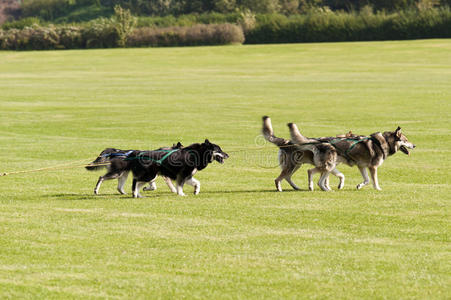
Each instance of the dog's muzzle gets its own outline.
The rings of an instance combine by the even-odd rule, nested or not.
[[[404,144],[406,145],[401,145],[399,149],[404,153],[407,155],[410,155],[410,153],[409,149],[414,149],[416,146],[413,144]]]
[[[214,152],[213,155],[214,160],[215,160],[220,163],[222,164],[224,163],[224,159],[226,159],[230,156],[227,153],[223,152]]]

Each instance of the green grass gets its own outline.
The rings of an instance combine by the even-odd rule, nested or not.
[[[118,195],[113,181],[104,183],[98,197],[92,193],[98,174],[80,168],[13,175],[0,178],[0,298],[240,298],[390,298],[446,299],[451,293],[450,209],[451,83],[451,40],[428,40],[424,41],[184,48],[29,52],[0,52],[0,172],[19,171],[92,159],[105,147],[150,149],[180,141],[186,145],[209,138],[231,155],[224,165],[213,164],[195,176],[202,182],[201,194],[193,197],[191,187],[186,187],[187,197],[172,196],[160,178],[158,191],[146,192],[144,200]],[[346,175],[345,190],[328,193],[307,191],[306,166],[296,173],[294,180],[305,189],[294,193],[285,182],[283,193],[274,192],[273,180],[278,175],[276,147],[269,144],[256,151],[261,119],[264,114],[271,116],[277,136],[288,136],[286,122],[295,122],[306,136],[332,135],[349,131],[362,134],[395,129],[398,124],[417,147],[409,157],[401,153],[389,158],[379,170],[379,179],[383,191],[377,192],[370,186],[356,192],[355,187],[361,180],[358,169],[340,165],[339,169]]]

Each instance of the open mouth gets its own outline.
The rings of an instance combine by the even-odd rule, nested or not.
[[[222,164],[224,163],[224,159],[227,159],[228,157],[229,156],[225,153],[215,153],[214,155],[214,159],[218,162]]]
[[[408,149],[404,146],[400,146],[400,150],[404,153],[408,155],[410,155],[410,153]]]

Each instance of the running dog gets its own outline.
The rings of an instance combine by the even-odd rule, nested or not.
[[[274,144],[279,147],[278,157],[280,166],[282,170],[280,174],[275,180],[276,189],[282,192],[281,181],[285,179],[295,190],[301,189],[291,180],[291,176],[305,163],[316,166],[313,170],[323,173],[318,183],[321,189],[328,192],[330,189],[328,182],[329,172],[338,177],[340,181],[338,188],[343,188],[345,178],[343,174],[336,169],[337,155],[337,151],[331,144],[318,142],[318,140],[305,137],[297,134],[300,130],[291,130],[298,127],[294,124],[289,122],[288,126],[292,133],[292,140],[276,137],[273,130],[271,120],[267,115],[262,118],[263,124],[262,133],[266,140]],[[309,190],[313,191],[313,184],[312,177],[314,173],[311,174],[309,169],[308,173],[309,179]]]
[[[394,154],[400,150],[405,154],[410,155],[409,149],[414,149],[415,145],[408,141],[407,137],[402,132],[400,126],[394,131],[387,131],[383,133],[378,132],[374,133],[369,136],[354,136],[342,138],[319,138],[318,142],[331,144],[337,150],[337,164],[344,163],[349,166],[357,165],[363,178],[363,182],[358,184],[356,188],[360,189],[369,184],[370,181],[368,176],[367,169],[369,169],[373,183],[373,187],[377,190],[381,190],[378,181],[377,168],[380,167],[386,158]],[[292,138],[292,143],[301,145],[305,143],[305,139],[296,126],[290,127],[290,131]],[[309,181],[310,179],[310,173],[322,172],[322,177],[326,171],[322,169],[316,168],[309,171]]]
[[[141,186],[147,182],[151,182],[158,175],[164,176],[172,179],[176,181],[177,188],[177,194],[181,196],[185,196],[183,189],[184,184],[186,183],[194,187],[194,194],[197,195],[200,191],[200,182],[193,177],[196,172],[202,170],[215,160],[222,164],[229,156],[218,145],[211,143],[207,139],[202,143],[196,143],[186,147],[169,152],[161,151],[145,151],[138,153],[134,153],[125,160],[130,163],[130,169],[133,173],[133,184],[132,189],[134,198],[142,197],[139,192]]]
[[[108,172],[104,175],[99,177],[99,178],[93,193],[98,194],[101,185],[105,180],[118,179],[118,183],[117,190],[122,194],[126,194],[123,187],[128,177],[130,171],[129,166],[130,163],[126,161],[126,158],[132,155],[136,155],[142,151],[138,150],[123,150],[112,148],[105,148],[91,164],[85,167],[87,170],[92,171],[107,168]],[[174,193],[177,192],[171,180],[167,177],[163,177],[170,190]],[[165,150],[180,149],[184,146],[179,142],[171,147],[164,147],[156,150]],[[143,189],[147,191],[152,190],[156,190],[157,187],[155,181],[151,181],[149,186]],[[112,163],[115,166],[112,168]]]

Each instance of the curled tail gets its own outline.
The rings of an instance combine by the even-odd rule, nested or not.
[[[263,116],[262,119],[263,122],[262,133],[265,139],[270,142],[278,146],[279,147],[290,144],[292,143],[288,140],[274,136],[274,132],[272,126],[271,119],[267,116]]]
[[[302,135],[299,130],[296,124],[292,123],[288,123],[287,125],[289,129],[291,138],[294,143],[302,144],[306,143],[315,142],[318,140],[308,138]]]

